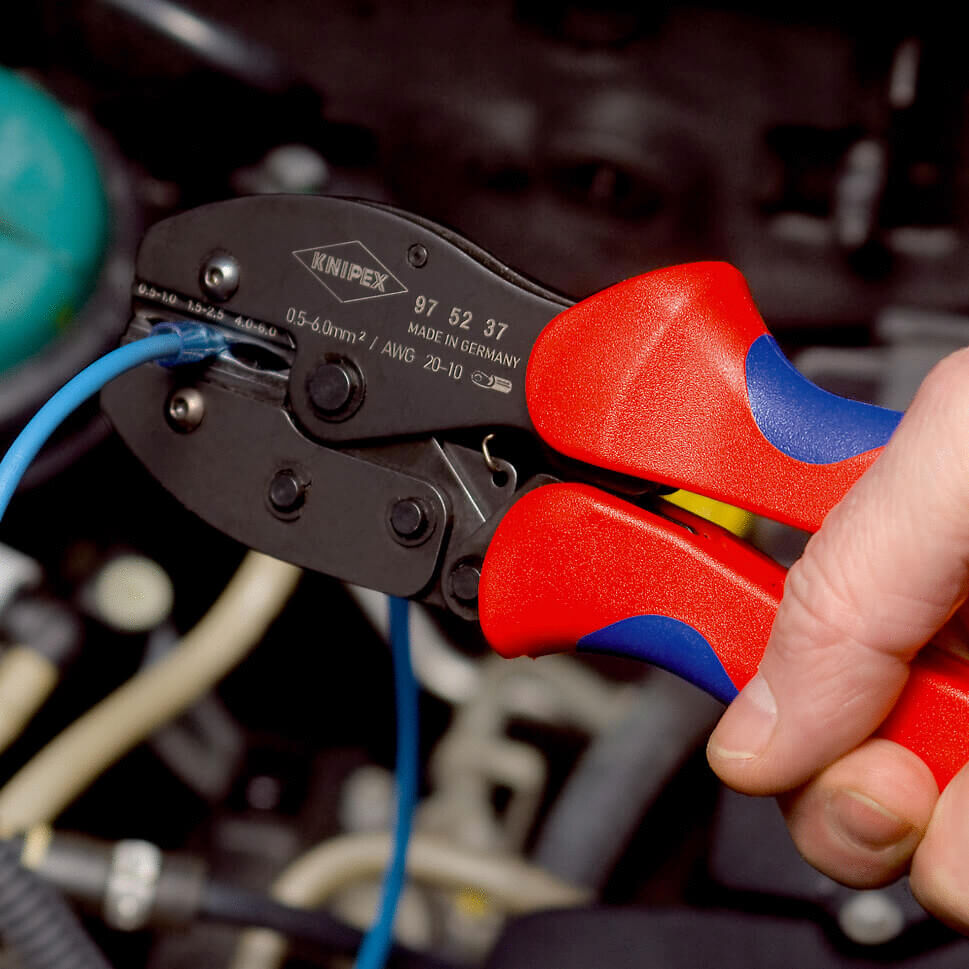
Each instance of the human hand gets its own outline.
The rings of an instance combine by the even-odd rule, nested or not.
[[[969,932],[969,768],[956,776],[941,795],[929,769],[915,754],[888,740],[871,738],[904,686],[910,661],[927,642],[969,654],[969,406],[969,349],[944,359],[929,375],[882,455],[827,518],[787,577],[784,596],[759,672],[727,710],[709,742],[710,765],[729,786],[749,794],[778,794],[796,845],[807,860],[826,874],[857,888],[889,883],[911,865],[911,888],[921,903],[944,921]]]

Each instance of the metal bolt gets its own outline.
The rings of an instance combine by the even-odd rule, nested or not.
[[[270,482],[268,496],[270,503],[275,510],[284,513],[294,512],[302,506],[305,497],[306,485],[294,471],[286,469],[278,471]]]
[[[426,247],[420,244],[413,244],[408,250],[408,260],[411,266],[415,268],[422,268],[428,262],[428,251]]]
[[[144,927],[155,904],[163,862],[161,850],[152,843],[136,840],[118,841],[111,854],[110,868],[107,874],[107,882],[104,887],[103,914],[105,922],[112,927],[125,931],[133,931]]]
[[[397,500],[391,509],[390,518],[390,523],[395,536],[402,540],[411,542],[421,537],[426,531],[429,523],[427,514],[423,505],[418,499],[412,498]]]
[[[203,290],[210,298],[218,302],[227,301],[238,289],[240,278],[240,269],[238,261],[230,254],[222,250],[217,250],[210,255],[202,267],[200,274],[200,283]]]
[[[452,594],[458,601],[467,604],[473,604],[477,599],[481,575],[480,568],[472,563],[465,562],[457,565],[450,574],[450,586]]]
[[[360,400],[361,379],[357,370],[349,361],[330,360],[322,363],[312,372],[307,382],[307,390],[314,409],[322,416],[331,418],[347,416],[354,404]]]
[[[184,433],[194,431],[201,423],[205,414],[205,402],[201,393],[193,388],[186,387],[178,389],[170,396],[167,406],[167,415],[170,423],[177,430]]]

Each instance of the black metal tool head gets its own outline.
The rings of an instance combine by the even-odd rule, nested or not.
[[[397,595],[433,599],[471,618],[477,605],[461,580],[478,568],[491,531],[522,485],[519,466],[480,450],[485,435],[498,432],[498,441],[539,450],[525,403],[525,369],[538,332],[570,302],[527,280],[448,230],[376,204],[324,197],[262,196],[204,206],[159,223],[148,232],[139,252],[127,340],[143,335],[156,321],[187,317],[225,328],[231,344],[225,355],[193,371],[143,368],[115,382],[103,395],[104,409],[132,450],[185,506],[247,545],[310,568]],[[190,397],[193,404],[191,422],[182,414]]]

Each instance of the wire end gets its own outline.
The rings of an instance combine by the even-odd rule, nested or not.
[[[181,344],[179,351],[172,355],[161,358],[158,362],[167,368],[203,360],[221,352],[228,346],[224,334],[214,328],[204,324],[187,321],[175,321],[157,324],[152,331],[153,335],[175,334],[179,337]]]

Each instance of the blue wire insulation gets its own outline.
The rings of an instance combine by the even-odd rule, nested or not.
[[[390,638],[394,669],[397,733],[396,771],[397,804],[392,857],[384,879],[378,916],[364,938],[353,969],[383,969],[393,940],[393,926],[398,904],[406,879],[406,857],[417,799],[419,775],[418,686],[411,667],[409,624],[409,604],[407,600],[390,598]]]
[[[0,520],[5,513],[12,497],[29,464],[61,423],[86,400],[101,390],[110,380],[146,362],[157,360],[169,363],[193,362],[198,359],[197,338],[200,332],[208,332],[210,355],[219,352],[225,345],[224,339],[218,332],[199,324],[183,325],[183,329],[134,341],[110,352],[91,364],[70,380],[43,405],[13,442],[0,464]],[[183,350],[186,346],[186,335],[191,331],[193,337],[190,356],[183,358]]]

